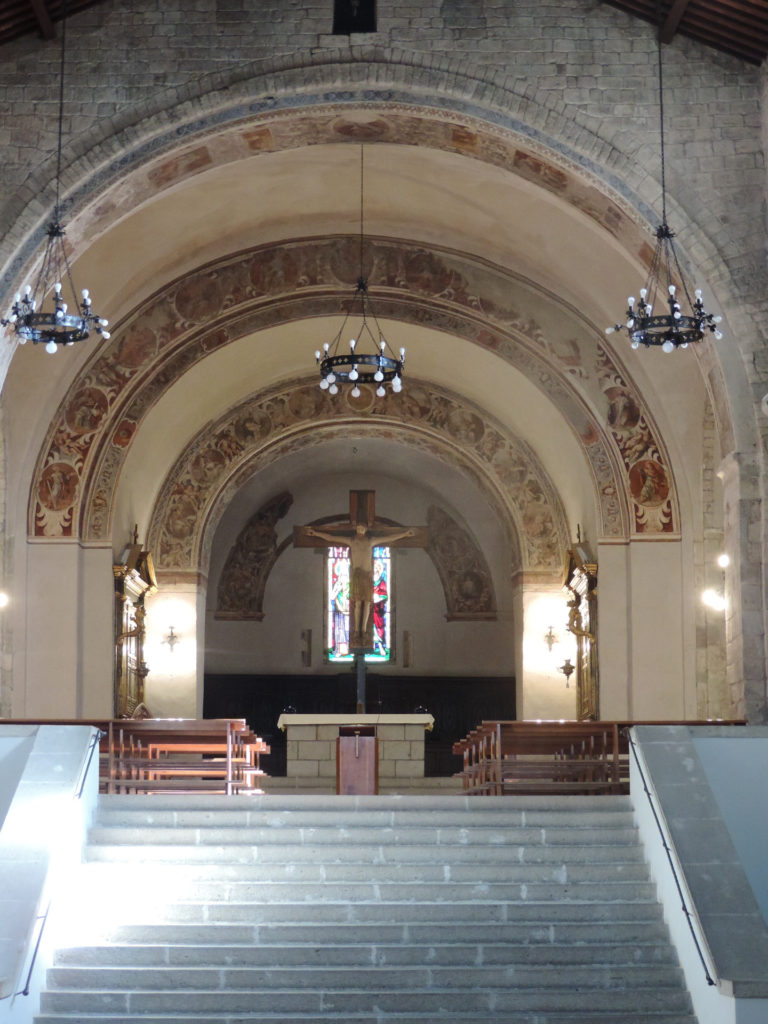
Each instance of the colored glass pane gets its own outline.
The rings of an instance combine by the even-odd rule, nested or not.
[[[350,566],[348,548],[339,546],[328,548],[327,569],[327,631],[329,660],[335,662],[351,662],[355,656],[349,652],[350,621],[349,594]],[[373,594],[372,611],[374,651],[365,655],[366,661],[379,662],[391,660],[391,618],[392,614],[390,582],[391,563],[389,547],[375,547],[373,551]]]

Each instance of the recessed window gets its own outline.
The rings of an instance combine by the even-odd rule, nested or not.
[[[348,547],[328,547],[326,566],[326,627],[328,660],[332,662],[351,662],[355,658],[349,649],[350,621],[349,597],[350,565]],[[388,662],[391,657],[391,627],[393,610],[391,602],[391,560],[389,547],[378,546],[373,549],[373,586],[371,615],[373,620],[373,641],[374,651],[365,655],[366,662]]]
[[[376,9],[375,0],[334,0],[333,34],[346,35],[356,33],[376,33]]]

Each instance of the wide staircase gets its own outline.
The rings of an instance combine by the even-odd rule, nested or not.
[[[155,795],[102,797],[80,877],[72,879],[58,917],[65,938],[50,969],[37,1023],[120,1024],[204,1024],[255,1021],[419,1024],[426,1021],[503,1021],[512,1024],[695,1024],[688,995],[643,858],[627,797],[236,797]]]

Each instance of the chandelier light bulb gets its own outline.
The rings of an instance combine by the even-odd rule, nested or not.
[[[320,362],[321,355],[320,350],[316,350],[315,354],[316,362]]]
[[[334,383],[330,385],[329,389],[329,393],[334,395],[338,393],[338,386]]]
[[[332,372],[327,375],[327,379],[328,383],[332,385],[335,383],[336,379],[336,375]]]
[[[384,374],[379,367],[374,375],[374,380],[377,382],[381,382],[384,378]]]
[[[359,375],[356,363],[352,368],[352,369],[349,373],[349,380],[354,382],[358,380]]]
[[[662,351],[666,353],[670,353],[674,351],[675,347],[674,343],[668,339],[662,344]]]
[[[352,397],[356,397],[354,398],[360,397],[361,392],[360,391],[359,386],[355,385],[351,392]]]
[[[54,340],[50,340],[45,347],[46,353],[53,354],[57,352],[57,345]]]
[[[330,387],[326,378],[322,378],[320,382],[319,386],[322,390],[326,390]]]
[[[356,343],[356,339],[352,338],[349,343],[350,347],[351,350],[354,351]]]
[[[377,396],[382,397],[384,397],[386,393],[384,388],[383,385],[379,385],[379,386],[376,391]]]

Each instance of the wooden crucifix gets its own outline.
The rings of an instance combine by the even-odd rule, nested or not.
[[[350,494],[349,524],[330,525],[321,529],[311,526],[294,526],[293,543],[295,547],[319,547],[320,543],[348,547],[350,552],[350,652],[354,654],[358,673],[358,711],[365,711],[365,653],[374,651],[372,612],[374,598],[373,551],[376,546],[425,547],[428,540],[428,527],[397,527],[377,526],[375,520],[375,491],[354,489]]]

